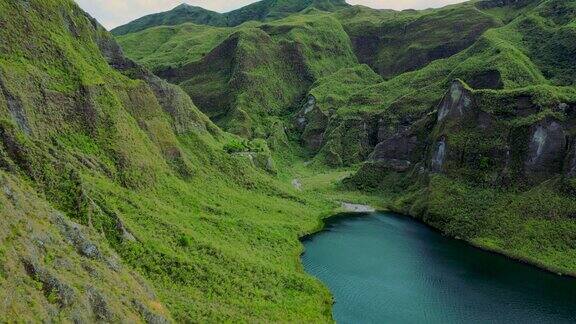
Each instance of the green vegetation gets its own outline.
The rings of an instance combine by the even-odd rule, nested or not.
[[[136,32],[153,27],[166,25],[167,26],[173,26],[185,23],[192,23],[204,25],[225,27],[223,26],[237,26],[250,21],[265,21],[283,18],[291,14],[297,13],[308,8],[313,8],[325,11],[332,11],[343,8],[348,6],[344,0],[263,0],[243,7],[239,9],[223,14],[203,9],[203,8],[182,4],[170,11],[146,16],[112,30],[113,34],[118,36]]]
[[[114,44],[110,37],[70,1],[33,1],[28,4],[0,1],[3,46],[0,59],[2,95],[1,152],[5,186],[2,197],[3,230],[0,237],[6,258],[2,257],[2,276],[12,280],[1,281],[2,321],[17,317],[33,321],[48,317],[67,319],[83,313],[88,321],[99,319],[117,320],[124,319],[144,320],[153,314],[181,321],[221,321],[232,320],[259,321],[329,321],[331,299],[326,289],[302,270],[298,257],[301,248],[297,238],[317,228],[319,219],[327,215],[336,207],[320,197],[310,198],[225,152],[224,147],[232,137],[216,129],[178,89],[148,76],[108,51]],[[59,235],[51,208],[57,208],[84,228],[107,255],[115,256],[122,270],[116,274],[100,256],[92,259],[74,251],[75,238],[70,243]],[[55,237],[44,249],[36,248],[35,237],[42,239],[43,228]],[[37,261],[41,270],[25,272],[20,259],[26,256]],[[261,140],[248,144],[250,150],[263,151],[268,148]],[[105,314],[92,313],[90,305],[104,305]],[[122,74],[107,63],[130,67]],[[50,305],[68,297],[62,308]],[[125,75],[143,75],[144,80],[130,79]],[[151,297],[148,286],[153,286],[158,299]],[[69,286],[74,294],[59,296]],[[96,294],[88,285],[90,281],[100,293]],[[28,220],[25,215],[39,215]],[[59,281],[51,280],[54,272]],[[69,264],[64,272],[62,262]],[[35,227],[30,233],[28,223]]]
[[[451,236],[564,273],[576,274],[574,235],[576,158],[574,122],[576,107],[575,4],[561,0],[474,1],[439,9],[399,12],[348,6],[342,1],[301,0],[262,1],[224,15],[186,6],[142,19],[116,30],[125,57],[113,37],[69,0],[0,1],[0,211],[0,310],[0,321],[45,319],[89,321],[268,322],[331,322],[331,298],[327,289],[304,272],[298,258],[302,248],[297,239],[319,228],[321,219],[335,213],[343,200],[364,203],[418,217]]]
[[[208,116],[227,131],[249,138],[269,138],[274,130],[267,126],[274,123],[269,117],[282,117],[293,112],[312,82],[345,67],[357,64],[349,39],[338,21],[324,12],[312,8],[305,13],[263,24],[253,23],[234,28],[221,28],[186,24],[175,27],[158,27],[119,37],[119,41],[130,57],[142,63],[164,78],[181,86]]]

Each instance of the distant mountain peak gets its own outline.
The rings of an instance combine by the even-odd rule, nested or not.
[[[196,6],[185,3],[181,4],[169,11],[154,14],[142,17],[122,26],[113,29],[112,33],[118,36],[143,30],[152,27],[164,25],[173,26],[188,22],[202,25],[221,26],[236,26],[248,21],[260,21],[277,19],[282,18],[290,14],[299,12],[308,8],[313,7],[320,10],[328,11],[332,11],[349,6],[345,0],[262,0],[226,13],[219,13]]]

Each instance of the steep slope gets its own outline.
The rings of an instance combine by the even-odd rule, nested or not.
[[[368,190],[379,188],[395,198],[391,204],[392,208],[423,219],[448,234],[460,237],[480,246],[507,254],[564,273],[576,274],[574,242],[575,216],[573,159],[576,89],[570,70],[574,64],[576,37],[573,20],[576,5],[571,2],[550,0],[541,2],[517,16],[505,27],[488,31],[469,49],[448,59],[433,63],[419,71],[400,76],[365,92],[361,96],[372,98],[372,103],[394,107],[381,115],[383,119],[410,121],[406,123],[384,123],[379,131],[379,142],[369,160],[347,184]],[[374,95],[390,89],[397,89],[397,85],[409,85],[398,92],[396,99]],[[415,100],[422,107],[420,111],[397,109]],[[486,8],[480,1],[479,8]]]
[[[12,320],[31,304],[32,316],[77,320],[216,322],[329,322],[331,299],[327,290],[303,272],[297,256],[301,248],[296,237],[316,228],[318,217],[334,207],[311,192],[300,192],[268,175],[275,172],[265,138],[283,164],[301,159],[286,149],[300,140],[313,163],[297,162],[312,173],[328,166],[359,166],[360,170],[344,181],[343,186],[380,195],[390,209],[418,217],[446,233],[482,247],[507,254],[559,272],[576,275],[575,171],[576,167],[575,2],[562,0],[476,1],[434,10],[397,12],[350,8],[332,13],[307,7],[294,13],[299,2],[260,2],[248,8],[245,19],[264,19],[229,28],[186,23],[176,26],[158,26],[119,37],[128,55],[182,88],[170,84],[125,57],[111,36],[70,1],[0,1],[0,141],[1,193],[0,297]],[[195,107],[188,93],[213,121],[253,142],[223,132]],[[314,181],[327,182],[334,178],[321,175]]]
[[[230,27],[237,26],[249,21],[268,21],[283,18],[291,14],[296,13],[308,8],[314,8],[325,11],[332,11],[347,7],[345,0],[262,0],[238,9],[223,14],[211,11],[198,7],[183,4],[169,11],[145,16],[127,24],[116,28],[111,31],[114,35],[118,36],[136,32],[149,28],[157,26],[175,26],[184,23],[192,23],[213,26],[228,26]]]
[[[537,23],[543,17],[536,13],[540,10],[550,11],[545,4],[520,16],[505,26],[488,30],[470,47],[448,58],[434,61],[421,69],[403,74],[381,83],[373,83],[331,105],[330,109],[338,113],[332,115],[333,119],[329,124],[333,126],[324,132],[327,138],[341,124],[340,120],[356,120],[362,115],[362,122],[366,124],[367,134],[373,134],[368,142],[379,142],[418,121],[434,110],[453,80],[461,79],[474,88],[481,89],[514,89],[537,85],[573,85],[570,81],[566,82],[553,75],[545,76],[545,71],[557,71],[561,65],[564,71],[570,71],[573,60],[571,54],[574,50],[571,45],[570,27]],[[337,136],[335,145],[324,141],[327,146],[324,150],[331,163],[341,164],[337,147],[342,136]],[[338,87],[331,89],[323,89],[324,93],[336,92]],[[570,78],[572,73],[562,74],[562,78]],[[336,83],[328,83],[341,88],[343,85]],[[548,47],[547,43],[554,43],[553,47]],[[540,48],[536,49],[536,44],[541,44]],[[350,161],[357,162],[363,158]],[[315,95],[313,89],[310,95]],[[550,6],[557,5],[550,2]],[[541,35],[541,39],[534,36]]]
[[[223,149],[234,137],[221,131],[202,114],[182,90],[161,80],[126,58],[110,35],[71,1],[2,1],[0,5],[0,164],[2,176],[0,250],[1,321],[15,320],[163,322],[172,319],[180,322],[219,321],[330,321],[330,295],[318,282],[304,274],[297,257],[301,247],[296,237],[317,227],[318,216],[332,208],[327,203],[311,201],[256,168],[252,152],[230,154]]]
[[[326,13],[310,9],[304,13],[264,24],[255,24],[229,29],[206,27],[186,24],[175,27],[159,27],[120,37],[119,41],[129,53],[142,53],[130,56],[146,64],[160,76],[173,83],[179,84],[208,116],[225,129],[245,137],[276,138],[281,131],[269,125],[276,125],[279,117],[292,113],[313,82],[344,67],[355,66],[357,62],[346,34],[338,21]],[[156,49],[147,50],[142,47],[147,43],[136,40],[149,40],[157,45]],[[207,35],[207,41],[200,42],[198,35]],[[207,53],[208,44],[218,44]]]
[[[63,214],[47,204],[23,181],[1,170],[3,194],[0,198],[2,212],[0,236],[1,245],[0,254],[0,321],[7,322],[16,320],[35,322],[42,321],[50,318],[83,322],[131,320],[162,323],[170,320],[168,313],[144,279],[120,263],[118,255],[104,244],[97,233],[67,219]]]
[[[473,3],[464,3],[439,9],[420,11],[381,11],[359,6],[340,11],[337,16],[342,22],[346,31],[350,37],[360,62],[368,65],[385,78],[389,79],[402,73],[419,69],[435,60],[449,57],[472,45],[487,29],[502,25],[497,19],[477,9]]]

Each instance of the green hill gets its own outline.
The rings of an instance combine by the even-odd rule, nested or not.
[[[344,0],[262,0],[224,14],[185,4],[180,5],[169,11],[145,16],[127,24],[116,28],[111,31],[116,36],[137,32],[151,27],[160,26],[173,26],[185,23],[192,23],[213,26],[237,26],[249,21],[265,21],[283,18],[291,14],[296,13],[308,8],[314,8],[325,11],[333,11],[348,6]]]
[[[223,28],[185,24],[174,27],[157,27],[137,33],[123,36],[119,39],[128,53],[139,52],[133,58],[138,59],[158,75],[169,81],[180,85],[211,119],[228,131],[250,138],[256,137],[268,138],[276,131],[269,127],[273,122],[269,118],[278,118],[292,112],[314,80],[334,72],[341,68],[358,64],[350,43],[342,26],[334,17],[314,9],[310,9],[305,14],[292,16],[268,23],[255,23],[235,28]]]

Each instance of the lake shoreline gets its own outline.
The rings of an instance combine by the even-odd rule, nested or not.
[[[553,266],[545,264],[542,262],[534,259],[530,259],[520,255],[516,255],[513,253],[504,249],[494,248],[469,240],[449,235],[444,234],[441,229],[430,224],[418,217],[393,210],[392,208],[387,211],[406,217],[409,217],[425,225],[444,236],[463,242],[478,249],[497,255],[501,255],[522,264],[527,265],[545,272],[554,274],[558,276],[576,279],[576,272],[571,272],[573,273],[563,271]]]
[[[557,300],[562,300],[562,318],[567,319],[574,304],[572,298],[567,298],[576,283],[571,277],[558,275],[550,271],[521,262],[504,254],[477,247],[469,242],[443,235],[435,228],[416,218],[387,211],[382,213],[366,214],[339,213],[324,220],[326,231],[316,239],[308,241],[311,235],[301,238],[307,252],[302,255],[302,262],[307,274],[312,275],[329,289],[334,300],[333,305],[334,318],[338,320],[356,320],[370,318],[393,318],[400,319],[415,315],[396,311],[406,306],[389,308],[392,299],[400,305],[409,305],[411,300],[403,291],[395,298],[399,287],[421,292],[428,291],[459,301],[449,308],[448,316],[462,316],[466,318],[519,319],[523,310],[530,310],[539,318],[552,318]],[[493,302],[503,305],[508,301],[517,301],[521,306],[508,314],[505,307],[499,307],[494,313],[486,315],[482,310]],[[475,285],[469,288],[476,292],[467,300],[462,293],[452,294],[463,291],[454,287],[469,287],[470,283]],[[541,311],[531,306],[537,295],[543,297],[538,303],[548,311]],[[380,266],[373,265],[373,260],[394,260],[395,266],[387,267],[388,261],[380,262]],[[358,309],[368,310],[371,306],[374,315],[363,315]],[[564,298],[551,291],[546,287],[557,287]],[[419,293],[417,300],[427,303],[426,294]],[[431,309],[437,309],[436,299],[432,299]],[[361,299],[350,299],[350,296],[369,296]],[[467,305],[485,305],[472,307],[469,314]],[[425,316],[424,312],[417,312],[415,316]],[[410,265],[421,264],[420,270]],[[439,319],[446,315],[438,312]],[[497,292],[494,296],[489,292]]]
[[[392,213],[413,219],[437,232],[443,236],[459,241],[464,242],[469,245],[483,251],[498,255],[504,256],[519,263],[524,264],[545,272],[554,274],[558,276],[576,279],[576,272],[571,273],[562,271],[554,266],[547,265],[537,260],[531,259],[518,255],[512,253],[503,249],[493,248],[468,240],[444,234],[441,229],[434,226],[417,217],[399,212],[389,208],[374,208],[374,211],[370,212],[355,212],[343,210],[341,206],[340,208],[334,208],[334,214],[321,218],[317,227],[310,232],[303,235],[299,238],[300,243],[310,239],[315,235],[325,230],[326,229],[327,221],[339,218],[365,217],[374,213]],[[301,257],[305,252],[304,248],[302,244],[302,250],[299,256]]]

